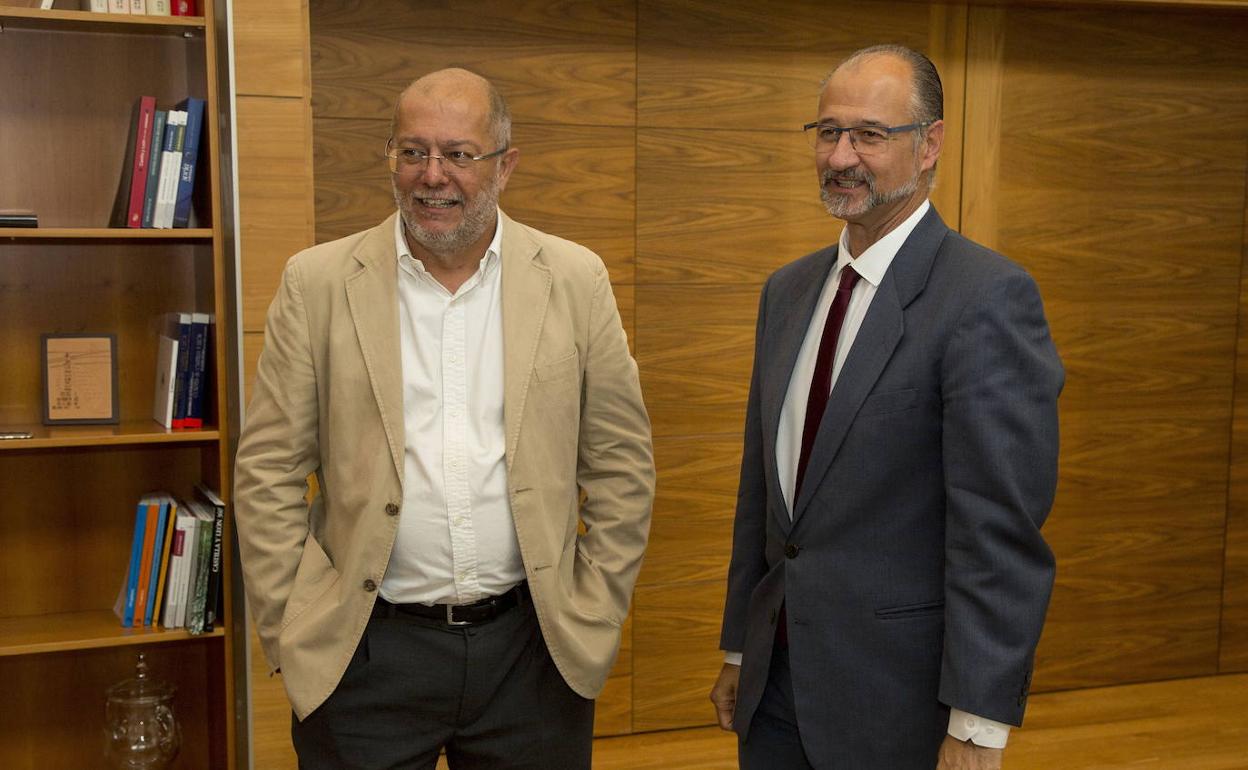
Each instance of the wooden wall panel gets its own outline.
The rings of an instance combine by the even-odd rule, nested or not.
[[[514,115],[520,121],[564,124],[632,126],[635,118],[634,4],[588,0],[488,0],[470,3],[411,3],[400,0],[311,0],[315,117],[390,119],[396,95],[415,77],[445,66],[463,66],[493,80],[507,96]]]
[[[714,723],[714,710],[709,700],[709,690],[722,666],[723,654],[718,649],[725,585],[723,580],[641,586],[636,591],[634,599],[635,622],[633,665],[634,691],[633,728],[639,732]]]
[[[308,54],[307,0],[232,0],[231,5],[234,17],[234,41],[236,93],[240,95],[282,96],[302,100],[308,95]],[[247,170],[240,157],[239,171]]]
[[[1223,538],[1244,198],[1248,95],[1244,80],[1244,18],[1008,9],[972,10],[971,39],[977,77],[967,82],[967,147],[986,145],[994,158],[972,183],[973,155],[964,161],[972,204],[963,210],[964,227],[1031,269],[1041,286],[1068,377],[1062,401],[1062,471],[1057,503],[1046,533],[1059,558],[1058,582],[1043,644],[1038,655],[1037,690],[1210,673],[1217,670]]]
[[[242,255],[242,302],[243,328],[248,332],[262,331],[268,306],[276,291],[286,259],[312,243],[314,214],[311,193],[311,134],[305,102],[297,99],[256,96],[238,97],[236,119],[238,127],[238,194],[242,202],[240,245]]]
[[[1240,282],[1238,340],[1237,347],[1234,406],[1224,567],[1219,670],[1223,672],[1248,671],[1248,313],[1248,240],[1248,201],[1246,199]]]

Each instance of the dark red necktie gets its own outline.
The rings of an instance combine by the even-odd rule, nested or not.
[[[791,506],[795,508],[817,432],[827,404],[832,384],[833,365],[839,335],[854,286],[860,277],[849,265],[843,271],[822,332],[808,398],[795,484]]]

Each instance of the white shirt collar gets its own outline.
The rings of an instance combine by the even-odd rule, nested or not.
[[[855,272],[874,287],[878,288],[896,254],[917,225],[930,208],[930,200],[926,200],[904,221],[856,257],[851,256],[848,243],[847,227],[843,229],[839,239],[838,258],[834,273],[838,273],[845,266],[852,263]]]
[[[496,209],[496,227],[491,241],[474,277],[479,278],[484,276],[501,258],[502,222],[502,214],[501,209]],[[404,224],[401,212],[396,217],[395,234],[396,254],[400,266],[409,265],[411,269],[420,273],[429,274],[421,261],[412,256],[404,236]]]

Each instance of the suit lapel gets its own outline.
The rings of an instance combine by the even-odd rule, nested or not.
[[[763,364],[762,391],[760,402],[765,445],[772,449],[766,458],[771,470],[771,499],[784,500],[780,487],[775,448],[778,435],[780,414],[786,397],[795,364],[828,274],[837,261],[837,246],[832,246],[812,255],[806,268],[793,276],[789,283],[795,289],[781,288],[777,295],[786,295],[770,298],[777,307],[768,310],[764,336],[759,355],[768,357]],[[787,532],[792,520],[786,506],[778,520]]]
[[[395,248],[395,214],[365,236],[353,256],[361,268],[346,279],[345,286],[347,301],[373,393],[380,412],[396,471],[402,480],[405,439],[402,387],[402,365],[398,330],[399,326],[397,283],[397,254]]]
[[[506,427],[506,459],[508,472],[512,467],[526,400],[552,284],[551,271],[536,259],[541,249],[524,228],[500,212],[503,229],[501,250],[502,311],[504,342],[504,411]]]
[[[933,206],[923,217],[899,250],[878,288],[831,393],[808,464],[803,489],[794,508],[794,523],[803,514],[835,457],[862,404],[872,390],[904,334],[904,310],[923,290],[940,245],[948,231]]]

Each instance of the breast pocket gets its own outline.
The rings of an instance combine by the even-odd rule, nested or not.
[[[861,417],[886,414],[914,409],[918,402],[918,390],[912,388],[871,394],[865,401],[859,413]]]

